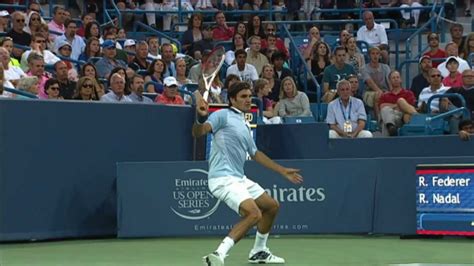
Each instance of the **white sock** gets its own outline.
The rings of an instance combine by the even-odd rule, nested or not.
[[[266,245],[267,240],[269,235],[269,233],[263,234],[257,231],[255,239],[255,241],[253,249],[255,251],[261,251],[267,248]]]
[[[227,237],[226,236],[218,247],[216,251],[218,252],[223,260],[229,251],[234,245],[234,240],[228,236]]]

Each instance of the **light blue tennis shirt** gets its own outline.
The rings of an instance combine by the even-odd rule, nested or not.
[[[244,175],[244,165],[248,154],[253,157],[258,150],[251,135],[251,131],[249,125],[245,122],[244,113],[234,107],[230,108],[217,111],[211,114],[206,122],[211,125],[213,137],[211,144],[211,150],[209,162],[209,169],[208,178],[231,176],[242,178]]]

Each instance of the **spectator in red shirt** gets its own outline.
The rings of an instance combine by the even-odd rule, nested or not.
[[[428,56],[433,59],[432,66],[436,68],[439,64],[443,62],[443,60],[435,60],[438,59],[443,59],[447,57],[447,53],[442,49],[439,46],[439,35],[436,33],[431,33],[427,35],[427,39],[430,49],[428,52],[424,53],[424,55]]]
[[[227,25],[225,16],[223,12],[221,11],[220,11],[216,13],[215,18],[217,25],[213,30],[213,37],[214,41],[227,41],[231,40],[234,34],[234,28]]]
[[[398,133],[398,128],[402,126],[403,123],[407,123],[410,119],[411,115],[417,114],[415,107],[415,98],[413,92],[402,88],[402,82],[400,73],[395,70],[390,72],[389,77],[390,86],[390,91],[383,93],[379,101],[381,120],[382,118],[383,128],[382,132],[385,135],[396,136]]]
[[[81,17],[82,23],[81,27],[77,30],[76,34],[82,37],[85,37],[85,29],[87,24],[94,21],[94,18],[89,14],[83,14]]]
[[[164,79],[164,88],[163,93],[156,98],[155,102],[162,104],[169,105],[183,105],[185,104],[183,98],[179,95],[178,90],[178,83],[175,77],[169,76]]]

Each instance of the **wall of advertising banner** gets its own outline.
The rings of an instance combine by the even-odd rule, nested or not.
[[[217,199],[209,191],[207,185],[207,162],[161,162],[156,163],[118,163],[117,193],[118,197],[118,237],[217,235],[225,234],[238,219],[238,215]],[[300,186],[292,184],[280,176],[252,162],[247,163],[246,172],[248,177],[257,182],[273,197],[281,203],[280,213],[274,227],[276,233],[285,234],[303,234],[319,232],[358,233],[370,232],[372,224],[373,197],[375,186],[374,162],[369,160],[310,160],[306,161],[282,161],[282,164],[301,169],[306,181]],[[354,170],[342,172],[333,170],[340,168],[340,164]]]
[[[273,229],[276,234],[350,233],[416,234],[416,207],[414,203],[416,195],[416,165],[422,163],[454,162],[463,163],[472,161],[473,157],[458,157],[456,158],[388,158],[366,159],[302,160],[278,161],[283,165],[300,169],[306,181],[301,186],[293,185],[276,174],[251,161],[246,164],[246,173],[248,177],[257,182],[273,197],[279,201],[281,208]],[[148,163],[118,163],[117,182],[118,208],[117,237],[205,236],[212,235],[225,235],[238,219],[238,215],[231,210],[223,203],[214,198],[207,188],[207,162],[150,162]]]

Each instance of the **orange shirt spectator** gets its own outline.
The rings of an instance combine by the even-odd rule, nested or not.
[[[164,85],[163,93],[156,98],[155,102],[162,104],[169,105],[183,105],[185,104],[183,98],[179,95],[178,90],[178,83],[175,77],[170,76],[165,78],[163,83]]]

